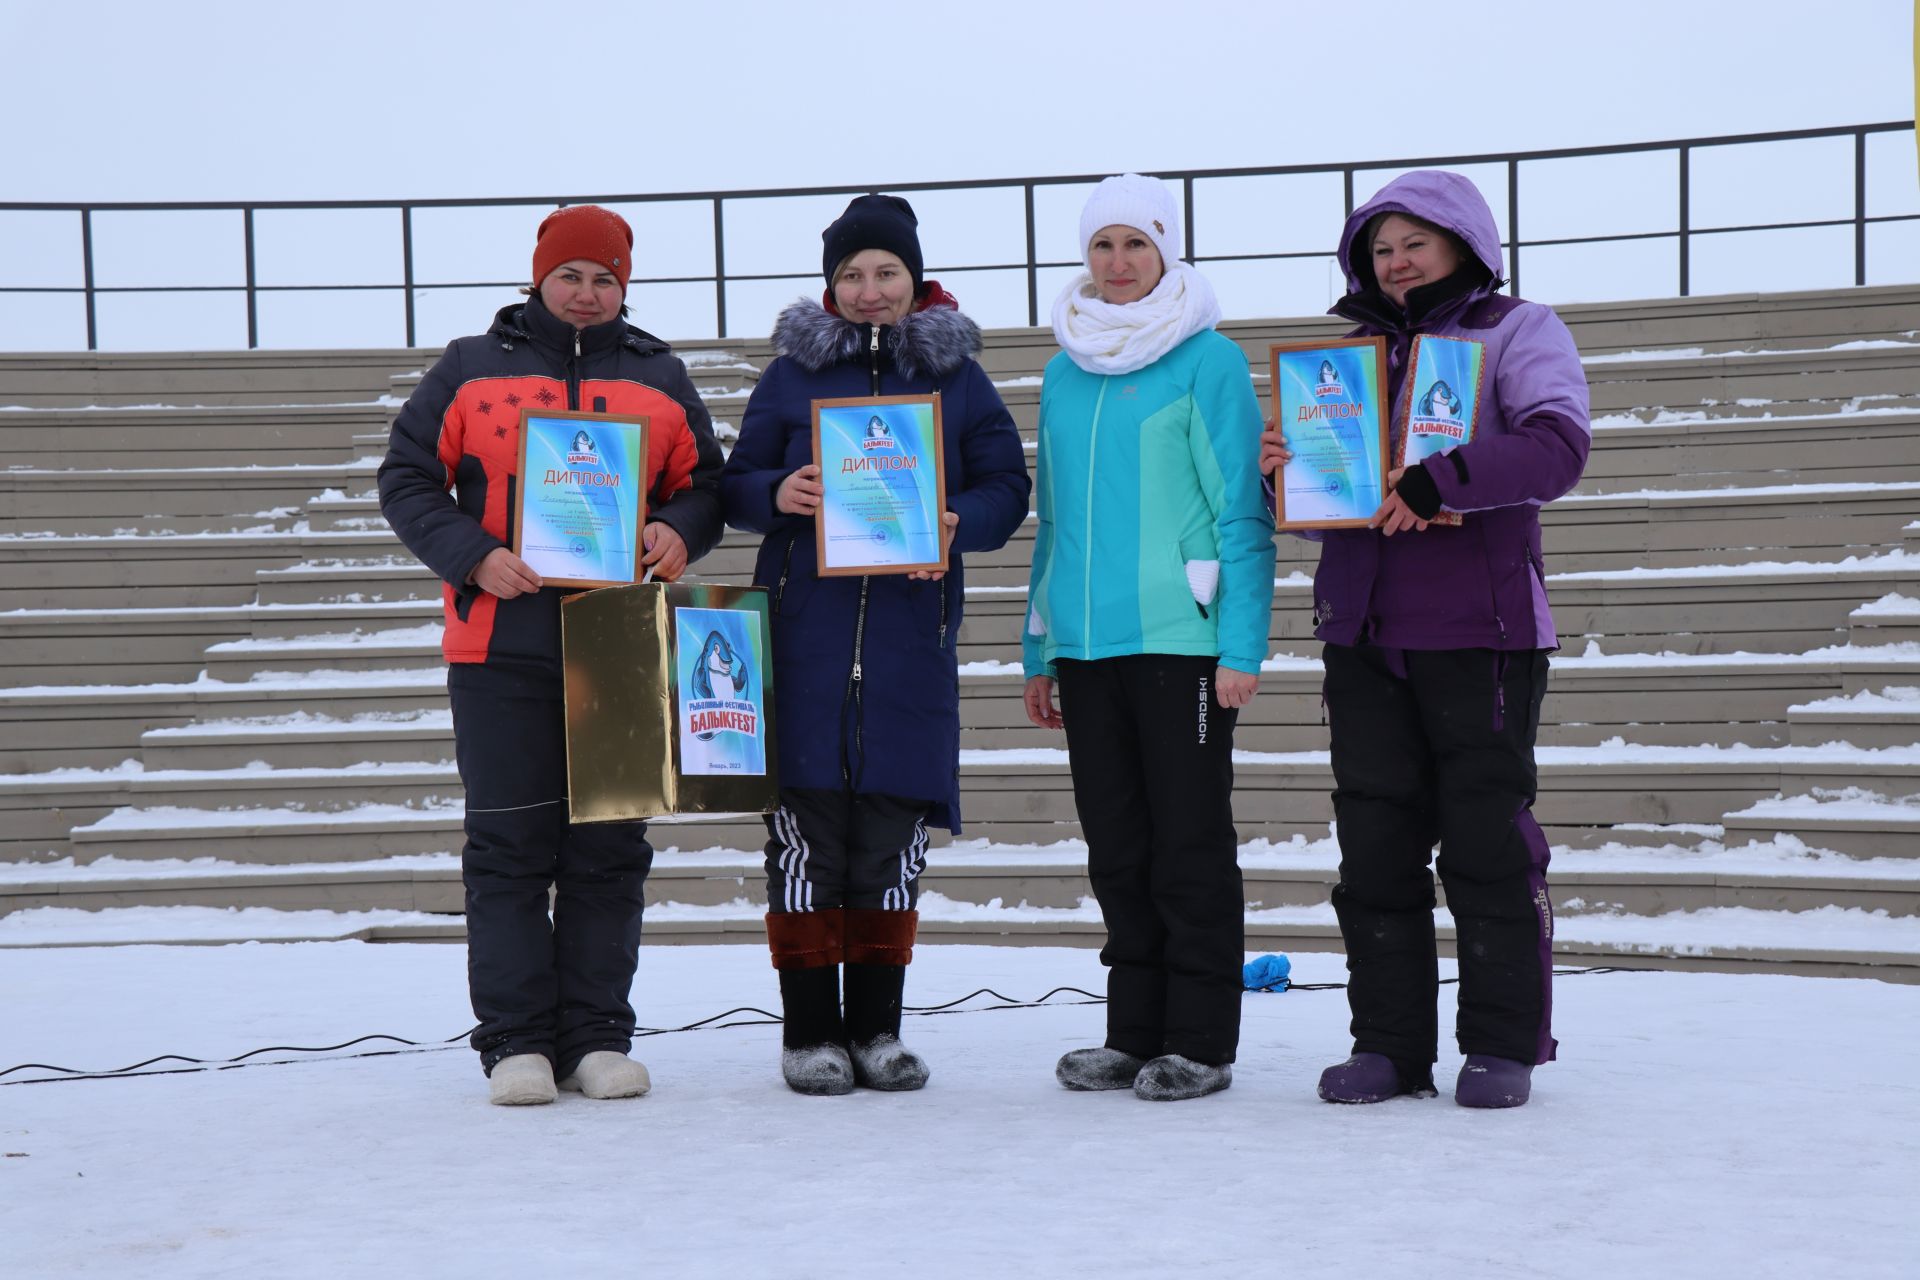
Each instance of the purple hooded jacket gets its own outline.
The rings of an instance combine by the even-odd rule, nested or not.
[[[1445,510],[1468,513],[1460,527],[1437,525],[1388,537],[1370,529],[1325,531],[1314,585],[1316,634],[1326,642],[1427,650],[1480,647],[1504,650],[1551,648],[1558,644],[1545,594],[1538,507],[1570,491],[1582,474],[1591,441],[1588,388],[1575,344],[1565,325],[1550,308],[1496,292],[1504,264],[1492,213],[1470,180],[1442,171],[1414,171],[1396,179],[1348,217],[1338,250],[1350,291],[1331,311],[1360,324],[1356,333],[1388,339],[1392,419],[1397,432],[1413,335],[1425,333],[1476,340],[1485,346],[1481,405],[1474,440],[1424,464]],[[1376,289],[1368,245],[1358,243],[1369,219],[1385,211],[1411,214],[1459,235],[1479,262],[1465,264],[1450,278],[1409,291],[1405,312]]]

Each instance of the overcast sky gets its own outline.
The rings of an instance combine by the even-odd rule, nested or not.
[[[1913,0],[1459,0],[1451,4],[1317,0],[1111,0],[1098,4],[1018,0],[883,6],[803,0],[582,6],[473,0],[345,0],[282,6],[231,0],[0,2],[12,117],[0,201],[247,200],[612,194],[1311,163],[1577,146],[1908,119],[1913,113]],[[0,226],[0,284],[43,283],[39,260],[57,255]],[[1796,183],[1849,188],[1851,176],[1811,155],[1775,175],[1789,201]],[[518,210],[484,265],[449,266],[464,280],[524,255],[528,214]],[[817,246],[819,210],[769,212],[774,237]],[[96,228],[97,251],[138,259],[156,242]],[[1313,248],[1334,232],[1316,212]]]
[[[0,2],[0,38],[13,105],[3,198],[65,200],[263,199],[632,192],[1297,163],[1609,143],[1910,118],[1913,110],[1912,0],[1458,0],[1451,4],[1330,0],[1107,0],[1103,3],[995,0],[881,6],[813,0],[725,0],[587,5],[481,0],[342,0],[277,6],[246,0]]]

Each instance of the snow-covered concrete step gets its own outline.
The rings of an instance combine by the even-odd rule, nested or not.
[[[1797,652],[1832,644],[1844,637],[1848,617],[1858,602],[1920,581],[1920,562],[1898,551],[1829,563],[1781,562],[1708,567],[1549,574],[1547,586],[1562,644],[1576,649],[1584,638],[1597,635],[1608,652]]]
[[[127,856],[181,856],[156,853],[144,843],[152,837],[177,852],[183,840],[204,840],[210,853],[255,829],[277,829],[285,824],[334,825],[355,835],[340,845],[348,857],[423,851],[413,847],[387,848],[378,832],[370,842],[359,837],[384,822],[402,832],[412,831],[424,813],[461,811],[461,788],[452,763],[423,761],[388,764],[369,762],[343,769],[142,770],[135,763],[105,771],[0,776],[0,852],[24,856],[76,853],[84,860],[115,852]],[[240,861],[258,854],[242,840],[240,853],[229,855]]]
[[[1920,592],[1894,591],[1853,610],[1848,615],[1849,631],[1857,644],[1878,644],[1920,643]]]
[[[1576,653],[1596,639],[1608,653],[1791,653],[1834,645],[1846,639],[1849,614],[1864,600],[1903,590],[1920,596],[1920,559],[1891,552],[1833,563],[1765,563],[1730,566],[1549,574],[1548,588],[1561,644]],[[969,586],[960,646],[961,662],[1019,661],[1019,631],[1028,613],[1025,587]],[[1299,571],[1277,580],[1268,638],[1274,652],[1308,657],[1320,647],[1312,637],[1311,578]]]
[[[1916,391],[1914,344],[1904,343],[1884,348],[1843,350],[1834,348],[1641,361],[1587,367],[1591,407],[1596,416],[1655,413],[1659,410],[1696,409],[1714,420],[1760,420],[1836,413],[1863,403],[1914,408]],[[1037,425],[1041,379],[1034,370],[1022,377],[994,376],[998,391],[1022,434],[1031,438]],[[1263,350],[1253,359],[1254,381],[1264,405],[1267,401],[1267,353]],[[716,417],[726,414],[734,397],[721,394],[705,397]]]
[[[343,460],[353,433],[381,420],[386,410],[374,403],[282,406],[114,407],[83,409],[23,408],[0,415],[0,466],[47,469],[96,466],[105,459],[130,468],[229,465],[238,456],[269,464],[327,464]]]
[[[354,861],[457,852],[463,844],[461,808],[457,796],[430,809],[374,803],[315,809],[250,807],[223,811],[207,808],[144,807],[111,809],[72,831],[68,853],[82,865],[107,857],[125,860],[214,858],[222,861],[264,865],[326,861]]]
[[[294,604],[254,604],[246,611],[252,625],[252,635],[259,638],[288,638],[341,633],[369,633],[441,622],[444,606],[438,597],[422,599]]]
[[[48,408],[90,409],[96,406],[371,405],[385,389],[388,377],[432,359],[434,352],[415,350],[241,350],[217,351],[123,352],[41,352],[0,354],[0,403]]]
[[[1913,796],[1911,784],[1905,797],[1891,797],[1877,788],[1887,780],[1881,777],[1862,787],[1838,787],[1816,794],[1795,794],[1761,800],[1740,810],[1728,813],[1723,820],[1728,838],[1769,839],[1787,835],[1810,847],[1862,858],[1895,858],[1920,859],[1920,798]]]
[[[1873,750],[1823,745],[1809,748],[1785,748],[1781,754],[1780,782],[1785,795],[1837,795],[1861,786],[1892,800],[1920,804],[1920,745],[1903,743]]]
[[[1907,922],[1856,911],[1826,909],[1790,916],[1733,907],[1655,917],[1563,917],[1553,951],[1557,962],[1639,968],[1869,977],[1898,982],[1920,982],[1920,949]],[[144,944],[204,945],[253,940],[286,942],[355,939],[370,941],[465,941],[462,918],[407,910],[333,911],[183,906],[122,908],[91,912],[48,906],[0,919],[0,947],[101,946]],[[932,900],[922,902],[920,944],[1074,945],[1092,947],[1104,943],[1104,931],[1091,909],[1064,911],[1003,909],[987,912]],[[764,918],[745,903],[720,909],[668,903],[648,911],[642,941],[649,946],[713,943],[765,946]],[[1329,908],[1281,908],[1249,916],[1246,934],[1248,949],[1293,952],[1338,951],[1340,939]],[[1439,928],[1441,953],[1452,956],[1452,928]]]
[[[456,786],[452,800],[440,796],[430,807],[368,802],[331,809],[245,808],[218,811],[196,808],[131,807],[110,811],[72,833],[71,856],[82,865],[109,857],[124,860],[215,858],[228,863],[251,865],[324,862],[352,863],[395,856],[457,853],[464,843],[463,816]],[[658,847],[739,847],[765,840],[765,828],[758,814],[663,818],[649,823],[650,838]]]
[[[1738,564],[1769,560],[1824,561],[1888,550],[1898,545],[1898,531],[1920,504],[1920,483],[1865,483],[1854,485],[1777,485],[1569,496],[1549,505],[1541,515],[1548,566],[1558,572]]]
[[[380,513],[377,491],[367,488],[350,493],[342,490],[325,490],[308,500],[302,511],[312,528],[318,531],[340,530],[357,531],[391,530]]]
[[[1694,489],[1727,486],[1770,486],[1798,483],[1920,482],[1920,461],[1911,445],[1920,423],[1920,406],[1898,402],[1846,412],[1815,414],[1741,418],[1717,416],[1715,407],[1595,414],[1593,446],[1577,492],[1589,494],[1653,488]]]
[[[264,604],[344,603],[439,599],[442,583],[429,570],[400,551],[392,556],[353,562],[312,560],[283,569],[259,571],[256,575],[259,601]]]
[[[1585,361],[1595,413],[1643,405],[1679,405],[1701,403],[1742,407],[1740,402],[1793,403],[1843,402],[1863,396],[1912,396],[1916,390],[1915,368],[1920,366],[1920,352],[1912,342],[1881,341],[1765,352],[1687,353],[1642,361],[1591,357]]]
[[[453,752],[451,715],[445,709],[408,714],[334,719],[303,712],[280,716],[205,721],[150,730],[140,735],[140,755],[148,769],[239,769],[260,761],[277,768],[340,768],[366,761],[396,762],[452,760]]]
[[[347,835],[348,814],[355,812],[353,831],[374,828],[386,817],[412,832],[433,812],[457,812],[462,789],[452,764],[421,761],[360,764],[343,768],[257,768],[17,775],[0,779],[0,805],[19,834],[0,845],[21,852],[66,851],[65,824],[74,824],[71,847],[83,860],[106,855],[158,857],[152,842],[193,839],[230,846],[238,828],[289,823],[334,827],[327,857],[362,857],[372,853]],[[1920,774],[1920,749],[1867,752],[1839,748],[1783,749],[1620,747],[1544,748],[1540,751],[1540,795],[1534,811],[1552,839],[1565,842],[1569,829],[1607,827],[1619,823],[1708,824],[1781,793],[1786,776],[1800,785],[1871,774],[1896,787],[1903,772]],[[961,785],[968,830],[1001,841],[1051,841],[1078,836],[1078,821],[1064,750],[1038,748],[1024,751],[962,751]],[[1236,751],[1235,818],[1243,835],[1281,839],[1323,830],[1331,818],[1331,776],[1325,752],[1268,753]],[[244,862],[253,856],[244,838],[238,851],[220,855]]]
[[[1539,741],[1548,746],[1597,746],[1614,738],[1645,745],[1787,745],[1789,706],[1840,695],[1854,662],[1872,661],[1874,681],[1902,673],[1920,682],[1920,645],[1901,660],[1872,650],[1838,647],[1806,654],[1554,656]],[[1240,715],[1234,744],[1244,750],[1283,751],[1325,748],[1327,732],[1320,696],[1322,669],[1318,658],[1279,657],[1266,662],[1259,695]],[[961,729],[966,746],[1004,748],[1059,744],[1059,735],[1038,730],[1027,720],[1020,699],[1024,678],[1017,663],[980,663],[961,671]]]
[[[205,680],[113,686],[59,685],[0,690],[0,777],[56,769],[108,768],[137,755],[140,734],[150,728],[178,725],[193,717],[223,719],[310,714],[345,720],[360,715],[405,714],[447,710],[444,669],[311,673],[299,677],[259,678],[230,684]]]
[[[283,911],[322,910],[338,912],[384,910],[460,913],[464,908],[458,851],[386,858],[351,864],[247,865],[224,863],[208,857],[147,862],[110,858],[90,864],[0,864],[0,915],[46,907],[65,907],[96,911],[135,907],[265,908]]]
[[[162,608],[14,610],[0,613],[0,688],[72,684],[127,686],[190,679],[205,666],[208,646],[241,645],[241,650],[219,648],[217,661],[226,663],[215,679],[244,679],[247,675],[234,660],[251,648],[264,652],[302,640],[311,647],[340,642],[337,638],[438,639],[442,607],[437,600],[384,603],[274,606],[231,604]]]
[[[241,605],[227,604],[176,609],[80,610],[17,610],[0,613],[0,689],[75,684],[114,686],[143,682],[191,680],[204,666],[203,653],[210,643],[247,637],[252,631]]]
[[[315,534],[303,528],[240,534],[147,534],[116,537],[0,538],[0,610],[163,608],[246,603],[255,597],[258,571],[293,566],[312,556],[355,556],[400,549],[389,533],[341,532]]]
[[[341,464],[239,465],[175,468],[92,470],[0,470],[0,491],[8,500],[0,506],[0,533],[93,534],[220,531],[243,531],[297,515],[306,500],[321,489],[359,487],[372,479],[378,459],[360,459]]]
[[[1659,917],[1566,917],[1557,921],[1553,952],[1557,963],[1701,971],[1782,973],[1920,983],[1920,946],[1910,922],[1833,908],[1804,912],[1805,920],[1742,908],[1718,908]],[[924,897],[919,929],[921,944],[1103,946],[1106,935],[1095,910],[1061,911],[1004,909],[981,914],[959,907],[934,913]],[[652,913],[644,928],[644,940],[651,945],[727,942],[764,945],[764,921],[746,908],[730,915],[689,907]],[[1342,943],[1330,907],[1277,909],[1249,914],[1245,936],[1248,950],[1339,951]],[[464,941],[464,922],[454,919],[373,925],[363,936],[372,941]],[[1453,956],[1453,929],[1446,925],[1437,930],[1441,955]],[[1792,941],[1795,932],[1806,936],[1804,944]]]
[[[422,670],[443,667],[440,624],[436,622],[364,632],[310,634],[294,637],[252,637],[214,644],[206,650],[206,672],[209,679],[234,682],[265,674],[319,671]]]
[[[1806,852],[1790,841],[1737,849],[1555,850],[1551,886],[1557,913],[1645,915],[1733,907],[1772,911],[1802,911],[1828,907],[1920,917],[1920,860],[1861,860]],[[143,861],[110,857],[90,863],[0,864],[0,914],[61,904],[91,910],[140,905],[462,911],[460,860],[451,852],[352,861],[241,865],[209,859]],[[933,853],[922,886],[946,901],[977,907],[1075,909],[1092,897],[1079,842],[1046,847],[1001,846],[966,840]],[[757,850],[682,850],[686,826],[656,821],[649,831],[659,849],[648,885],[648,903],[716,907],[740,902],[764,909],[764,856]],[[1278,846],[1256,841],[1240,853],[1248,911],[1325,905],[1337,877],[1338,852],[1330,838]]]
[[[1875,692],[1862,692],[1844,696],[1839,695],[1795,705],[1788,710],[1793,744],[1813,745],[1842,741],[1857,747],[1909,746],[1920,744],[1920,686],[1892,685]]]

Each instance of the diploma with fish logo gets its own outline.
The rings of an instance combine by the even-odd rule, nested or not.
[[[1414,337],[1407,388],[1395,442],[1395,468],[1426,462],[1472,440],[1481,398],[1484,346],[1481,342],[1422,334]],[[1430,523],[1457,526],[1463,519],[1458,512],[1440,511]]]
[[[517,495],[512,548],[549,585],[592,587],[631,584],[640,578],[641,533],[646,505],[647,419],[580,412],[521,410]]]
[[[1274,474],[1276,525],[1281,529],[1364,527],[1384,500],[1387,449],[1385,385],[1386,350],[1383,338],[1360,338],[1305,344],[1275,344],[1271,349],[1271,383],[1276,423],[1293,457]]]
[[[816,520],[818,573],[825,576],[941,570],[946,567],[942,520],[945,505],[941,410],[938,394],[813,400],[813,456],[821,469],[822,501]]]
[[[675,609],[676,705],[681,775],[765,775],[766,751],[763,675],[766,665],[760,613],[753,610],[681,607]]]

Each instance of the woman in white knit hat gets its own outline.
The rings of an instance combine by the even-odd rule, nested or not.
[[[1161,181],[1128,173],[1101,182],[1082,211],[1079,237],[1087,267],[1056,301],[1052,325],[1063,350],[1046,367],[1040,412],[1036,537],[1024,650],[1026,713],[1041,728],[1064,728],[1091,879],[1110,936],[1101,956],[1110,971],[1106,1043],[1065,1054],[1055,1074],[1069,1090],[1133,1088],[1142,1099],[1194,1098],[1228,1087],[1238,1041],[1244,909],[1231,809],[1233,731],[1238,710],[1253,698],[1266,651],[1275,553],[1257,463],[1262,422],[1246,359],[1235,343],[1213,330],[1221,314],[1208,281],[1181,259],[1176,203]]]

